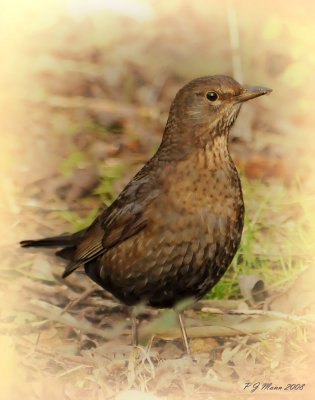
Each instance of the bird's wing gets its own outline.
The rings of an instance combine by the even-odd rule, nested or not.
[[[142,230],[149,222],[149,214],[147,211],[149,204],[158,196],[159,190],[156,180],[150,176],[139,174],[129,183],[117,199],[113,202],[111,206],[102,213],[87,230],[84,236],[77,246],[73,261],[66,268],[63,277],[67,276],[81,265],[94,259],[102,254],[109,249],[122,242]]]

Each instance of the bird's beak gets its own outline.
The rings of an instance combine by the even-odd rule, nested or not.
[[[239,95],[235,97],[235,102],[237,103],[241,103],[249,100],[269,93],[272,92],[272,89],[266,87],[258,86],[245,86],[243,92]]]

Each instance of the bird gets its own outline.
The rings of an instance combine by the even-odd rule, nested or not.
[[[197,78],[189,82],[178,91],[171,105],[162,140],[155,154],[130,181],[110,206],[101,212],[90,226],[73,234],[67,234],[34,240],[24,240],[19,243],[23,247],[60,247],[56,255],[69,261],[62,276],[66,278],[82,265],[87,276],[131,309],[140,303],[156,308],[175,308],[178,303],[187,299],[199,300],[217,284],[228,268],[239,247],[244,223],[244,204],[240,179],[228,147],[229,132],[237,117],[244,102],[272,92],[270,88],[259,86],[243,86],[231,77],[222,74]],[[186,353],[190,354],[189,340],[183,318],[183,310],[177,310],[177,316]],[[132,345],[138,345],[138,318],[131,313]]]

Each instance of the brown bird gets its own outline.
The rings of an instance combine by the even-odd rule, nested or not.
[[[133,178],[110,207],[101,213],[89,227],[74,234],[21,242],[21,247],[63,247],[56,254],[70,261],[63,274],[64,279],[79,267],[84,266],[86,274],[99,285],[110,292],[125,304],[131,306],[142,303],[159,308],[173,308],[179,301],[190,298],[197,300],[207,293],[221,278],[230,264],[239,246],[244,222],[244,204],[239,176],[228,150],[228,139],[229,131],[237,117],[243,102],[271,92],[267,87],[244,87],[229,76],[218,75],[198,78],[185,85],[177,94],[171,106],[162,141],[156,153]],[[181,312],[177,312],[186,351],[189,353],[189,346]],[[137,345],[137,321],[133,315],[132,320],[133,343]]]

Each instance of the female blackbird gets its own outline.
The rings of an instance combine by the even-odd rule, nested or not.
[[[180,300],[191,298],[198,300],[216,284],[228,268],[239,246],[244,221],[244,206],[239,176],[228,151],[228,135],[243,102],[268,93],[272,90],[264,87],[244,87],[229,76],[216,75],[195,79],[179,90],[171,106],[162,141],[156,153],[133,178],[110,207],[103,211],[89,227],[74,234],[21,242],[21,247],[63,247],[55,254],[70,260],[63,274],[64,278],[83,265],[89,277],[124,303],[131,306],[141,302],[153,307],[164,308],[172,307]],[[186,350],[189,354],[189,346],[181,313],[177,312]],[[136,319],[132,317],[133,342],[137,343]]]

